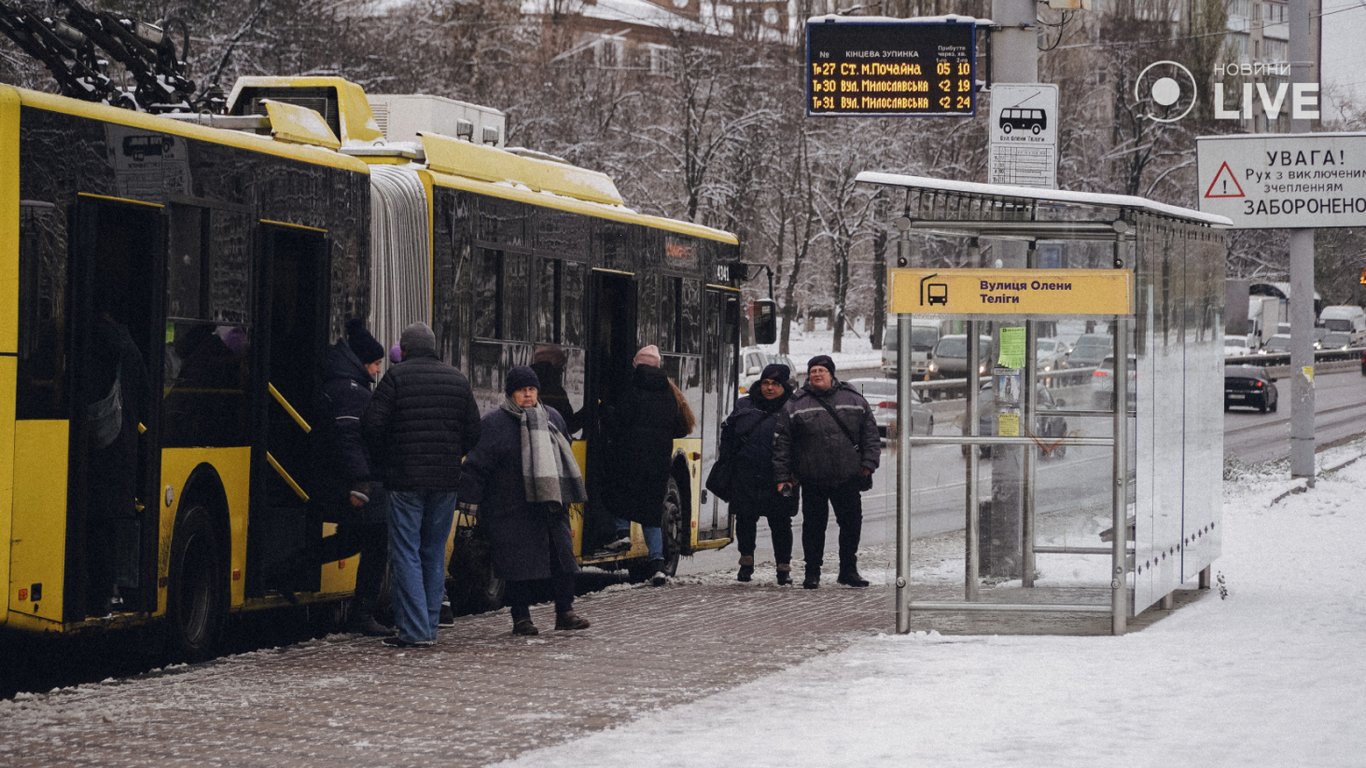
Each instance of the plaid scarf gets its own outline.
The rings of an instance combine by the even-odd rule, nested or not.
[[[528,503],[551,503],[564,506],[586,501],[586,490],[579,470],[567,440],[550,422],[543,407],[521,408],[509,398],[502,404],[502,409],[518,418],[520,423],[521,454],[525,495]]]

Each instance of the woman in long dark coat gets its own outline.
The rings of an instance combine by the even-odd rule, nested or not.
[[[793,545],[792,520],[798,510],[795,496],[785,497],[777,492],[773,474],[772,447],[778,414],[791,395],[790,371],[786,365],[772,364],[764,369],[760,378],[740,400],[722,425],[719,456],[733,458],[736,464],[730,509],[736,520],[736,532],[740,554],[738,581],[750,581],[753,575],[758,519],[767,518],[772,538],[778,585],[790,584],[791,558]]]
[[[465,460],[458,496],[461,510],[478,515],[490,538],[495,575],[505,581],[505,596],[511,610],[514,635],[538,635],[529,610],[537,583],[550,578],[555,604],[557,630],[587,629],[589,622],[573,612],[574,575],[578,570],[573,548],[567,505],[587,500],[583,482],[569,446],[565,421],[555,409],[539,404],[539,381],[535,372],[524,365],[509,369],[505,383],[506,402],[482,418],[480,440]]]
[[[688,435],[693,425],[681,410],[667,374],[661,368],[662,361],[657,345],[647,345],[636,353],[630,385],[619,402],[605,410],[604,425],[610,440],[607,494],[610,508],[616,517],[618,540],[608,545],[609,549],[623,550],[630,547],[629,522],[640,523],[647,547],[651,583],[658,586],[666,582],[662,529],[663,503],[672,460],[673,439]]]

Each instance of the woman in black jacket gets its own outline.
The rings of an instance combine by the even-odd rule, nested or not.
[[[482,418],[480,441],[466,458],[458,496],[462,512],[478,515],[490,538],[495,574],[505,581],[505,596],[511,609],[514,635],[538,635],[529,610],[537,582],[550,579],[554,595],[557,631],[589,628],[589,622],[574,613],[574,575],[577,571],[567,505],[587,500],[582,478],[571,452],[564,418],[553,408],[539,404],[539,379],[530,367],[518,366],[509,369],[505,383],[506,402]]]
[[[748,395],[740,399],[722,426],[719,455],[736,462],[730,509],[736,520],[736,532],[740,554],[738,580],[748,582],[753,577],[758,518],[767,518],[772,538],[778,585],[791,584],[790,565],[793,545],[792,520],[798,510],[795,495],[783,496],[777,492],[773,476],[772,448],[778,413],[791,396],[790,370],[785,365],[771,364],[764,369],[759,379],[750,389]]]
[[[604,425],[609,438],[607,498],[609,507],[616,517],[618,540],[608,545],[608,549],[620,551],[630,547],[629,523],[640,523],[647,548],[651,583],[657,587],[666,583],[662,528],[663,504],[672,460],[673,440],[690,434],[695,424],[691,413],[661,367],[662,359],[657,345],[648,345],[637,351],[629,387],[619,402],[605,410]]]

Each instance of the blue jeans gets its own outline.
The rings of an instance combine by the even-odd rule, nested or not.
[[[642,532],[647,548],[649,560],[664,560],[664,553],[662,528],[658,526],[649,526],[641,525]],[[615,520],[618,536],[624,538],[629,536],[630,521],[623,518],[616,518]]]
[[[445,547],[450,531],[457,499],[455,491],[392,491],[391,496],[389,550],[392,585],[391,594],[395,625],[400,639],[411,642],[435,641],[446,576]]]

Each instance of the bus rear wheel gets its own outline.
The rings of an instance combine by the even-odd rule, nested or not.
[[[669,576],[675,576],[684,544],[684,536],[686,531],[681,493],[676,479],[671,476],[667,483],[661,523],[663,537],[664,557],[663,571]]]
[[[168,605],[167,614],[169,650],[176,660],[201,661],[215,656],[221,639],[227,605],[224,570],[218,538],[208,508],[195,505],[184,515],[173,534],[168,583]]]
[[[683,508],[682,497],[676,478],[669,476],[661,509],[661,527],[664,558],[662,572],[671,577],[676,574],[684,542],[684,537],[688,530]],[[650,578],[654,573],[649,560],[637,560],[627,568],[631,582],[641,582]]]

